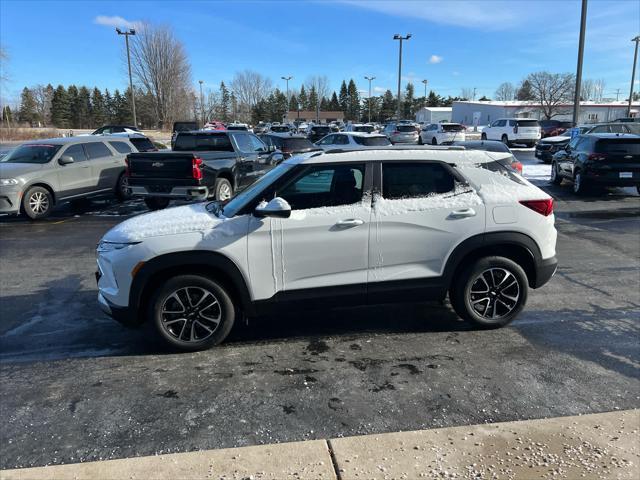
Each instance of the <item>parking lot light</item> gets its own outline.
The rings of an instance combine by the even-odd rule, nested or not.
[[[286,77],[281,75],[281,79],[285,80],[286,84],[286,88],[287,108],[286,115],[288,119],[288,113],[290,109],[290,105],[289,88],[289,81],[294,77],[290,76]]]
[[[402,58],[402,44],[403,40],[407,40],[411,38],[412,34],[408,33],[405,37],[399,34],[395,34],[393,38],[395,40],[399,40],[399,62],[398,79],[398,83],[397,96],[398,94],[397,103],[397,120],[400,121],[401,103],[401,80]]]
[[[132,106],[133,126],[138,127],[136,115],[135,98],[133,87],[132,78],[130,57],[129,38],[130,35],[136,35],[136,31],[132,28],[125,32],[120,29],[116,27],[116,31],[118,35],[124,35],[126,44],[128,68],[130,88],[131,102]]]
[[[370,77],[368,76],[363,77],[369,81],[368,103],[368,123],[371,123],[371,82],[377,77],[373,76]]]
[[[638,52],[638,45],[640,41],[640,34],[631,40],[635,43],[635,48],[633,65],[632,72],[630,91],[628,105],[627,113],[627,117],[631,117],[631,112],[633,97],[634,86]]]

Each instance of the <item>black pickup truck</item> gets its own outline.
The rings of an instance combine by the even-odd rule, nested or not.
[[[142,196],[149,208],[153,210],[165,208],[172,199],[213,199],[221,201],[228,200],[235,192],[243,189],[283,160],[283,154],[272,146],[267,146],[257,136],[245,131],[192,131],[177,133],[172,152],[134,153],[127,156],[128,183],[132,196]]]

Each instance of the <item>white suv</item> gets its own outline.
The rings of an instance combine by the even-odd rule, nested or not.
[[[223,206],[215,202],[186,205],[130,218],[109,231],[98,244],[98,300],[104,311],[123,323],[134,326],[149,320],[169,344],[184,350],[197,350],[218,344],[227,336],[236,318],[282,309],[443,300],[447,294],[457,314],[484,329],[506,325],[524,308],[529,288],[538,288],[549,280],[556,270],[553,200],[547,194],[493,160],[501,154],[465,150],[460,147],[413,147],[409,149],[385,148],[338,153],[316,152],[292,157],[279,165]]]
[[[539,122],[534,119],[510,118],[504,118],[494,121],[490,126],[483,128],[481,136],[481,140],[500,140],[508,146],[515,144],[523,144],[529,147],[533,147],[537,141],[541,139],[541,130]]]
[[[455,142],[454,141],[466,141],[466,130],[463,125],[456,123],[435,123],[423,127],[420,133],[419,142],[421,144],[429,144],[436,145]]]

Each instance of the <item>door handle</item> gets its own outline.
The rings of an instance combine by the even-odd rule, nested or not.
[[[364,221],[360,219],[346,219],[340,221],[336,223],[337,226],[342,227],[349,227],[358,226],[364,224]]]
[[[472,217],[476,215],[476,213],[474,209],[470,208],[460,210],[456,210],[450,213],[449,217],[452,218],[461,218]]]

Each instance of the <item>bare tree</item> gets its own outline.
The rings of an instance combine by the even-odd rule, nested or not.
[[[574,75],[569,73],[559,74],[553,74],[549,72],[543,71],[530,74],[526,79],[530,84],[534,99],[533,101],[539,105],[545,119],[550,119],[559,114],[566,113],[562,108],[562,105],[571,103],[574,91]]]
[[[234,94],[237,104],[237,115],[246,121],[250,118],[252,108],[261,100],[267,97],[272,92],[272,80],[264,76],[257,72],[249,70],[245,70],[235,74],[231,84],[231,89]]]
[[[473,88],[465,87],[461,89],[461,97],[466,100],[471,100],[473,97]]]
[[[3,83],[8,81],[7,65],[9,58],[8,54],[4,47],[0,46],[0,82]]]
[[[324,75],[309,76],[305,83],[306,91],[310,91],[312,86],[314,86],[320,102],[323,97],[328,98],[330,94],[330,82],[328,77]]]
[[[53,88],[39,84],[31,89],[32,95],[34,99],[37,116],[44,126],[50,125],[51,109],[51,102],[53,94]]]
[[[583,79],[581,83],[581,93],[580,91],[581,100],[586,101],[593,100],[594,94],[594,81],[591,79]]]
[[[516,91],[515,87],[512,83],[508,82],[504,82],[499,85],[495,92],[495,99],[502,101],[510,101],[514,99]]]
[[[146,23],[137,28],[137,35],[132,38],[131,48],[132,70],[136,80],[145,90],[150,92],[154,99],[154,107],[158,122],[161,127],[169,124],[174,120],[192,117],[194,93],[191,84],[191,68],[183,43],[176,39],[171,28],[167,26],[156,26]]]
[[[597,102],[602,102],[604,97],[604,91],[606,87],[606,81],[603,79],[599,79],[594,81],[594,96],[593,100]]]

